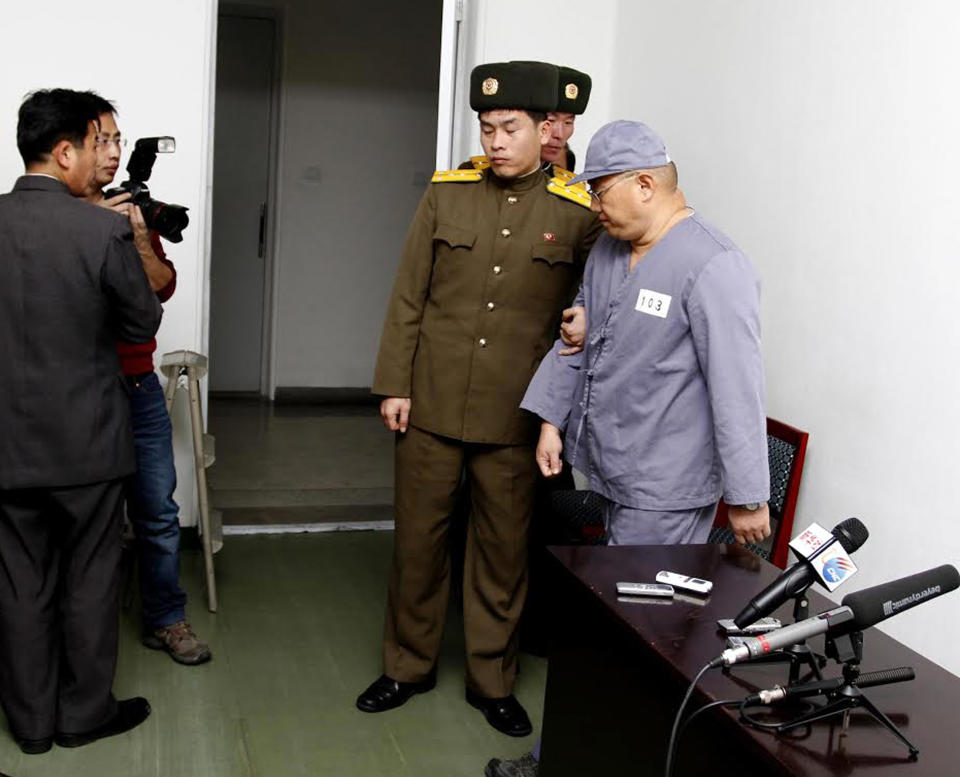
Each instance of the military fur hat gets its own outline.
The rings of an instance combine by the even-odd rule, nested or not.
[[[590,97],[592,82],[590,75],[565,66],[558,66],[559,84],[557,104],[554,110],[579,115],[585,112]]]
[[[516,109],[546,112],[557,110],[556,105],[559,86],[559,72],[556,66],[541,62],[516,62],[480,64],[473,69],[470,80],[470,106],[477,113],[497,109]]]

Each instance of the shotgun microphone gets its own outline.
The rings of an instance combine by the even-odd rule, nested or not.
[[[950,592],[960,587],[960,574],[954,566],[947,564],[902,578],[847,594],[840,603],[853,611],[857,631],[865,629],[934,598]]]
[[[829,632],[833,637],[856,631],[861,631],[920,604],[960,588],[960,574],[952,564],[942,566],[848,594],[839,607],[757,637],[746,637],[742,645],[725,650],[714,663],[728,666],[746,660],[752,659],[797,643],[816,635]]]
[[[748,706],[773,704],[785,700],[830,694],[844,687],[848,682],[844,677],[816,681],[798,685],[778,686],[760,691],[747,697],[744,702]],[[855,683],[858,688],[864,688],[908,681],[915,679],[915,672],[910,666],[890,669],[861,674],[856,678]]]

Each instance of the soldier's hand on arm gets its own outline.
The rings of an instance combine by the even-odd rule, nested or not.
[[[562,322],[560,330],[560,337],[564,344],[569,347],[560,350],[559,354],[563,356],[576,354],[583,350],[586,332],[586,309],[582,306],[574,306],[564,310],[562,314]]]
[[[728,511],[729,523],[738,544],[743,545],[750,543],[758,544],[771,535],[769,505],[764,502],[758,510],[749,510],[742,507],[729,506]]]
[[[407,431],[408,421],[411,405],[411,398],[389,397],[381,401],[380,410],[381,416],[387,429],[391,431],[399,431],[404,434]]]
[[[545,421],[541,425],[541,430],[536,452],[536,460],[542,474],[548,478],[560,474],[562,467],[561,457],[563,446],[559,428]]]

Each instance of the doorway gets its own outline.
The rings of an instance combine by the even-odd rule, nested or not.
[[[273,192],[278,95],[279,16],[270,9],[242,9],[222,6],[218,18],[210,303],[210,391],[248,395],[269,395],[270,340],[273,263],[271,234],[275,210]]]

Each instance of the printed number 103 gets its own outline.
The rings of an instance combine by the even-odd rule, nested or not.
[[[662,318],[666,318],[669,308],[672,296],[645,289],[641,289],[639,293],[635,309],[640,312]]]

